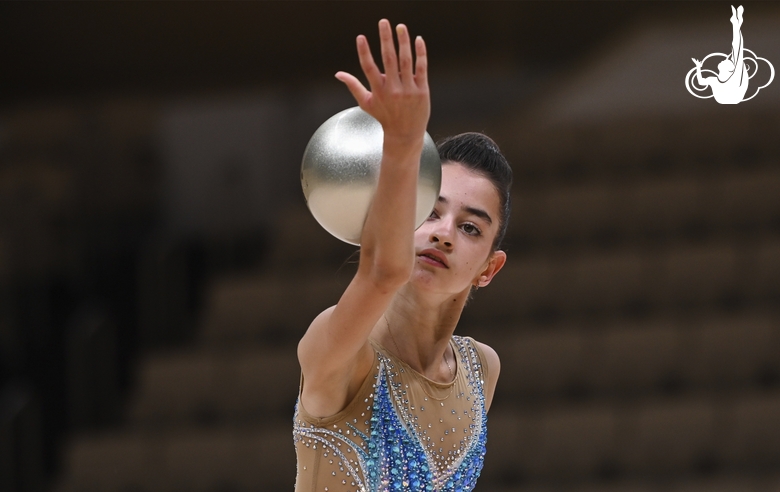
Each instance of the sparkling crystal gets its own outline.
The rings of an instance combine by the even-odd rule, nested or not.
[[[452,337],[461,356],[457,366],[465,370],[465,376],[457,378],[455,408],[443,410],[444,402],[439,400],[440,406],[425,410],[420,406],[417,414],[414,402],[419,390],[409,391],[409,383],[426,385],[413,371],[405,371],[400,362],[379,350],[377,372],[372,381],[371,403],[361,415],[365,419],[364,428],[357,429],[357,419],[335,424],[327,430],[299,420],[297,405],[296,409],[294,441],[304,446],[303,438],[307,438],[311,444],[320,443],[323,455],[329,450],[340,458],[339,470],[352,479],[351,486],[362,492],[381,490],[468,492],[472,490],[483,465],[485,453],[486,425],[485,403],[482,391],[482,369],[472,341],[461,337]],[[462,436],[451,424],[461,420],[460,411],[468,418],[470,424]],[[431,436],[438,437],[443,446],[434,448]],[[452,422],[445,423],[442,412],[452,416]],[[436,391],[441,389],[430,384],[430,388],[422,391]],[[332,486],[337,482],[325,482]]]

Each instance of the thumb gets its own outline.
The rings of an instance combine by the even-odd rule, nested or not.
[[[339,71],[335,75],[336,78],[345,84],[350,92],[353,96],[360,107],[363,108],[364,104],[370,99],[371,94],[356,77],[348,73]]]

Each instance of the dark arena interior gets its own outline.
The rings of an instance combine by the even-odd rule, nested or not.
[[[466,307],[458,331],[490,344],[502,358],[501,376],[491,410],[485,462],[477,492],[778,492],[780,484],[780,81],[771,83],[753,98],[729,106],[687,92],[684,78],[698,58],[731,49],[728,2],[315,2],[3,2],[0,6],[0,268],[0,490],[7,492],[235,492],[293,490],[296,463],[290,430],[300,375],[295,346],[315,314],[335,303],[356,270],[355,248],[328,235],[309,214],[300,186],[301,157],[309,137],[328,117],[356,103],[334,75],[339,69],[359,74],[354,39],[363,32],[376,51],[378,19],[404,23],[428,43],[432,110],[428,131],[435,139],[466,131],[484,131],[498,143],[514,169],[513,208],[505,246],[508,264]],[[744,3],[744,46],[780,69],[780,3]],[[769,80],[767,67],[759,62],[749,93]]]

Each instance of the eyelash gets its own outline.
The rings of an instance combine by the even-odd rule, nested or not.
[[[479,236],[483,233],[482,232],[479,227],[472,223],[466,223],[461,225],[461,229],[467,226],[473,228],[473,232],[469,233],[464,230],[464,231],[467,235],[477,237],[475,236]],[[438,215],[434,209],[429,216],[429,219],[434,217],[434,216],[438,217]]]
[[[468,226],[472,227],[474,230],[474,232],[472,233],[468,233],[467,231],[467,234],[474,236],[479,236],[481,235],[481,231],[478,227],[473,224],[469,223],[465,223],[467,224],[463,224],[463,227]]]

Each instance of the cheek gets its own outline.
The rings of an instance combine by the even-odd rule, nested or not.
[[[470,275],[476,272],[482,268],[484,268],[486,258],[490,255],[484,245],[472,245],[468,250],[464,256],[463,267],[464,272],[468,272]]]
[[[414,233],[414,237],[415,243],[419,245],[420,244],[427,240],[428,235],[427,230],[428,221],[426,220],[421,226],[416,229]]]

